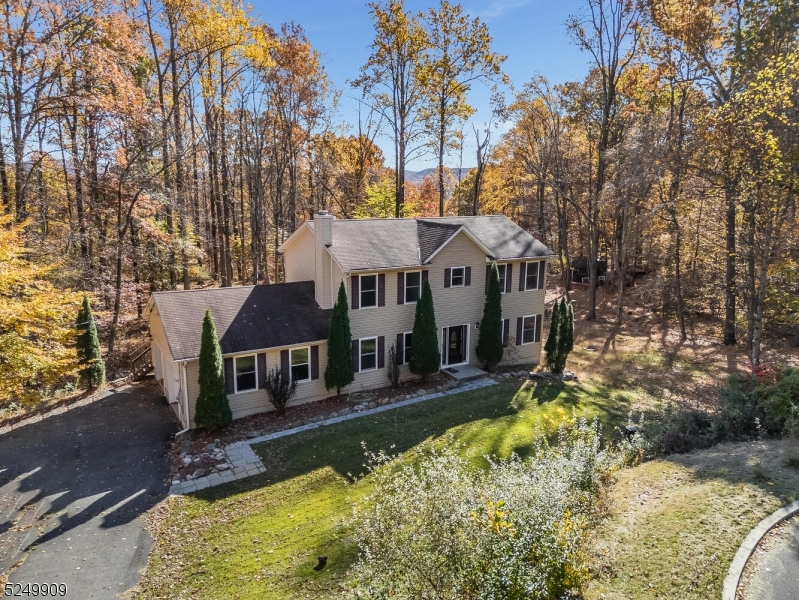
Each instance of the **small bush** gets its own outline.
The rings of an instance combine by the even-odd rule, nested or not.
[[[364,509],[356,514],[355,537],[361,553],[354,570],[359,591],[378,598],[501,599],[545,599],[566,597],[578,591],[587,578],[586,552],[591,516],[595,512],[600,485],[623,463],[619,451],[601,448],[599,424],[580,420],[570,429],[562,429],[554,447],[541,438],[532,456],[524,461],[515,455],[503,460],[489,459],[488,470],[473,470],[451,445],[426,450],[414,466],[381,454],[369,456],[375,487]]]
[[[265,385],[266,389],[269,394],[271,402],[276,409],[278,415],[284,414],[287,404],[294,395],[297,387],[297,381],[291,381],[287,373],[284,373],[282,369],[270,369],[266,376]]]
[[[774,384],[763,384],[755,390],[758,405],[763,411],[765,415],[764,425],[770,433],[781,434],[794,427],[799,420],[799,370],[792,368],[785,368]]]

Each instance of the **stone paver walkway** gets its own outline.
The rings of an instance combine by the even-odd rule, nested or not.
[[[183,495],[265,472],[265,467],[253,449],[252,445],[353,419],[364,417],[429,400],[495,385],[497,382],[490,379],[481,379],[463,385],[455,389],[432,393],[398,402],[313,423],[230,444],[223,450],[232,469],[195,479],[174,483],[170,489],[170,495]]]

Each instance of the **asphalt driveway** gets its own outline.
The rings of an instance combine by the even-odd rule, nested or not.
[[[12,583],[66,583],[68,599],[115,598],[137,584],[145,566],[152,542],[139,517],[167,495],[169,470],[168,452],[170,436],[178,429],[171,411],[153,385],[140,384],[114,393],[89,405],[57,415],[0,436],[0,573],[6,573],[16,564],[8,580]]]

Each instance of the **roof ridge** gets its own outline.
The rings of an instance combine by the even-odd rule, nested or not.
[[[195,288],[188,290],[167,290],[152,292],[152,295],[159,294],[167,294],[193,292],[223,291],[230,290],[252,289],[258,287],[270,287],[288,285],[307,283],[312,283],[312,281],[297,281],[293,282],[283,282],[267,284],[229,286],[225,287]]]

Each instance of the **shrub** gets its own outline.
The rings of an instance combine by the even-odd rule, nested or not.
[[[359,589],[372,597],[463,599],[541,599],[560,598],[578,591],[587,578],[586,549],[590,519],[596,507],[598,491],[605,479],[621,464],[620,453],[601,448],[599,424],[579,420],[570,430],[562,429],[553,447],[541,437],[531,457],[524,461],[515,455],[503,460],[490,459],[487,470],[474,470],[452,445],[425,450],[416,464],[408,464],[382,454],[370,455],[370,470],[374,476],[374,490],[362,511],[356,512],[355,537],[361,554],[354,570]]]
[[[392,343],[388,351],[388,362],[387,375],[391,385],[392,389],[396,389],[399,383],[400,377],[400,368],[399,357],[395,345]]]
[[[199,361],[199,375],[198,380],[199,390],[196,402],[195,422],[198,427],[211,430],[228,425],[232,420],[232,414],[226,393],[221,352],[215,328],[215,324],[209,309],[206,309],[203,323]]]
[[[348,311],[348,305],[345,287],[342,281],[339,288],[337,299],[333,309],[327,347],[327,364],[324,376],[325,385],[326,389],[336,388],[337,396],[341,396],[341,388],[346,386],[354,380],[351,350],[351,334]]]
[[[476,354],[479,360],[484,363],[486,370],[491,371],[502,359],[503,355],[502,332],[502,318],[500,280],[496,262],[493,262],[490,272],[490,278],[484,306],[483,314],[476,347]]]
[[[278,415],[284,415],[287,404],[294,395],[298,384],[296,380],[292,381],[288,373],[280,369],[270,369],[266,375],[265,383],[265,387],[270,397],[270,401],[276,409]]]
[[[84,295],[81,307],[78,312],[76,327],[78,334],[76,340],[76,348],[78,361],[80,365],[79,378],[79,383],[81,387],[92,390],[97,388],[105,382],[105,364],[101,357],[100,346],[94,317],[88,297]]]
[[[758,405],[764,412],[765,419],[764,423],[769,432],[777,434],[787,433],[788,430],[794,428],[799,420],[799,369],[785,368],[774,384],[765,384],[760,386],[755,390]]]
[[[441,363],[441,357],[439,349],[438,332],[436,325],[432,292],[428,281],[424,281],[420,298],[416,305],[414,324],[412,332],[412,353],[409,365],[411,372],[420,376],[423,380],[429,375],[439,371]]]

